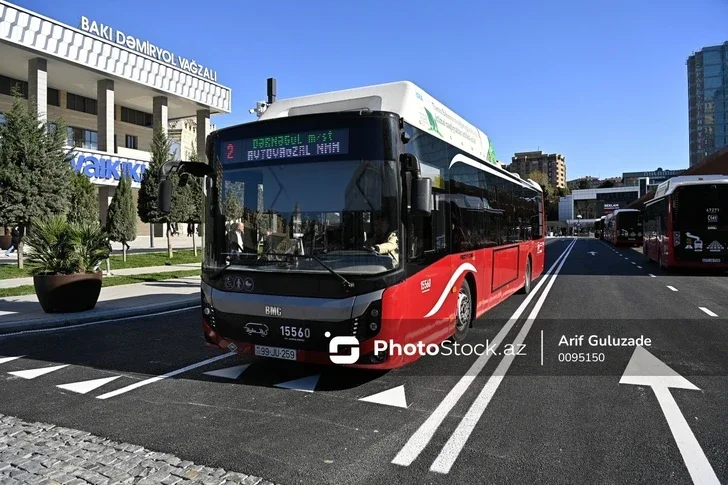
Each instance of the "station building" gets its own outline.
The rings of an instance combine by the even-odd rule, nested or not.
[[[210,68],[137,37],[132,32],[124,32],[82,16],[77,27],[70,26],[5,1],[0,0],[0,116],[12,106],[11,90],[15,85],[37,108],[39,118],[50,123],[61,117],[68,126],[68,149],[73,149],[72,167],[87,176],[98,188],[101,222],[105,221],[108,206],[118,182],[121,167],[128,167],[132,177],[133,194],[136,199],[142,175],[148,166],[153,129],[160,126],[179,142],[179,158],[187,157],[190,150],[196,149],[201,160],[205,161],[205,140],[212,128],[211,115],[231,112],[231,90],[217,82],[217,72]],[[149,235],[151,226],[138,222],[138,235]],[[161,227],[154,227],[155,235],[161,236]]]
[[[633,202],[638,199],[647,192],[647,187],[644,183],[640,185],[605,188],[583,189],[572,191],[570,195],[560,198],[558,205],[559,221],[569,221],[581,219],[593,221],[618,209],[626,208]]]

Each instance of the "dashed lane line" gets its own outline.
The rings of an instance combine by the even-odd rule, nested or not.
[[[699,307],[703,312],[712,317],[717,317],[719,316],[707,308],[705,307]]]
[[[649,274],[650,277],[656,278],[656,276],[654,274],[650,273]]]
[[[676,292],[679,290],[673,286],[667,285],[667,289],[668,287],[671,291]]]
[[[637,268],[642,269],[642,266],[639,266],[638,264]]]

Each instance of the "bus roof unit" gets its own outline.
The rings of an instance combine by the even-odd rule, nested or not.
[[[460,149],[505,171],[496,160],[495,153],[487,135],[455,113],[414,84],[408,81],[395,82],[286,99],[277,100],[268,106],[260,116],[260,121],[276,118],[321,113],[365,110],[391,112],[395,113],[412,125],[441,139]],[[529,181],[540,189],[534,182]]]
[[[634,212],[641,212],[637,209],[629,209],[625,208],[623,209],[618,209],[614,211],[613,211],[611,215],[615,215],[623,213]]]
[[[728,175],[690,175],[688,176],[682,176],[674,177],[660,184],[656,190],[653,200],[646,203],[647,205],[665,196],[672,194],[677,187],[692,185],[721,184],[728,183]]]

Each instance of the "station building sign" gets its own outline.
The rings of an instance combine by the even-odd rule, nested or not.
[[[122,173],[127,172],[131,175],[131,184],[133,188],[140,188],[143,174],[147,169],[149,164],[145,161],[113,156],[106,153],[82,149],[74,149],[72,158],[70,162],[74,171],[84,174],[93,183],[97,185],[106,185],[117,186]]]
[[[198,63],[193,59],[184,58],[168,50],[155,45],[146,40],[142,40],[133,36],[127,34],[108,25],[100,23],[81,15],[80,25],[80,29],[91,34],[150,57],[156,60],[183,70],[193,75],[213,82],[217,82],[217,72]]]

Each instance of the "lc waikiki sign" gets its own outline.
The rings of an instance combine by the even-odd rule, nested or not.
[[[159,47],[147,41],[143,41],[137,38],[115,29],[107,25],[89,20],[86,16],[81,16],[80,29],[96,36],[123,46],[148,56],[165,63],[181,69],[193,75],[215,82],[217,82],[217,75],[216,71],[207,68],[193,60],[181,57],[165,49]]]
[[[92,183],[99,185],[106,185],[117,186],[122,173],[127,172],[131,175],[131,184],[133,188],[140,188],[142,177],[148,166],[148,162],[131,159],[114,157],[109,157],[108,154],[75,149],[73,153],[73,157],[70,162],[74,171],[81,173],[90,179]]]

